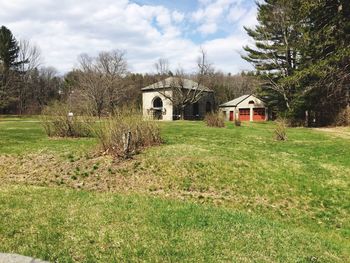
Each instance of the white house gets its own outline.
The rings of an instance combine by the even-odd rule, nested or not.
[[[184,109],[184,119],[189,120],[203,119],[206,113],[212,111],[214,106],[214,95],[212,91],[206,87],[188,79],[181,79],[174,77],[170,77],[166,79],[153,84],[142,89],[143,116],[146,118],[152,118],[158,120],[174,120],[179,119],[180,110],[173,102],[177,100],[173,96],[181,90],[186,94],[197,94],[199,98],[197,102],[187,105]]]
[[[253,95],[244,95],[240,97],[220,105],[219,107],[220,111],[224,114],[226,120],[231,121],[237,120],[246,121],[264,121],[268,120],[268,110],[263,101]]]

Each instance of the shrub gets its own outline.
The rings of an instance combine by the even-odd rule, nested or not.
[[[281,118],[276,121],[276,128],[274,129],[275,139],[279,141],[283,141],[287,140],[287,123],[286,119],[282,118]]]
[[[224,117],[219,113],[217,112],[207,113],[204,120],[207,126],[212,127],[225,127]]]
[[[70,112],[67,104],[59,103],[56,102],[50,106],[48,106],[42,111],[41,120],[42,125],[47,135],[51,137],[57,136],[58,137],[88,137],[92,136],[90,128],[90,124],[91,120],[87,117],[75,116],[69,117],[68,114]]]
[[[347,107],[341,111],[337,116],[334,124],[338,126],[349,126],[350,124],[350,107]]]
[[[161,144],[160,128],[156,122],[149,120],[143,120],[142,115],[138,112],[123,109],[120,112],[101,121],[92,126],[92,130],[94,134],[98,139],[103,149],[106,153],[110,153],[117,157],[128,158],[135,154],[139,153],[141,149],[155,145]]]
[[[241,121],[239,119],[235,119],[234,124],[235,122],[235,126],[241,126]]]

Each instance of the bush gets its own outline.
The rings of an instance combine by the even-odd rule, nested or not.
[[[220,113],[216,112],[214,113],[210,113],[206,114],[205,119],[206,120],[204,120],[207,126],[212,127],[221,127],[219,128],[225,127],[224,117]]]
[[[235,119],[234,124],[235,122],[235,126],[238,126],[236,127],[241,126],[241,121],[239,119]]]
[[[47,107],[42,111],[41,120],[42,125],[47,135],[51,137],[57,136],[58,137],[88,137],[92,136],[90,126],[90,122],[89,118],[76,116],[69,117],[68,114],[70,112],[67,104],[59,103],[55,103],[52,105]]]
[[[334,124],[338,126],[349,126],[350,124],[350,107],[347,107],[341,111],[337,116]]]
[[[135,154],[139,153],[141,149],[155,145],[161,144],[160,128],[156,122],[148,120],[143,120],[142,115],[138,112],[127,110],[123,110],[117,114],[103,120],[95,124],[92,128],[94,134],[98,139],[104,151],[117,157],[128,158]]]
[[[283,141],[287,140],[287,123],[286,119],[281,118],[276,121],[276,127],[274,131],[275,137],[275,139],[279,141]]]

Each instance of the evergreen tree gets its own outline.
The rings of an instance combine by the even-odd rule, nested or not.
[[[289,80],[298,86],[298,94],[293,111],[293,117],[301,119],[306,111],[312,112],[315,117],[316,121],[319,125],[324,125],[333,123],[336,117],[345,107],[349,107],[350,101],[350,95],[349,93],[350,85],[350,3],[346,0],[335,0],[317,1],[307,0],[302,3],[301,13],[304,21],[302,29],[303,37],[299,43],[301,54],[301,61],[299,70]]]
[[[18,64],[17,59],[19,51],[19,47],[17,42],[10,30],[3,26],[0,29],[0,91],[0,111],[5,109],[9,106],[16,101],[16,93],[17,77],[15,72],[11,72],[11,69],[15,68]]]
[[[283,0],[266,0],[258,4],[258,26],[254,29],[246,29],[248,34],[255,40],[255,48],[244,47],[247,54],[244,58],[253,64],[258,72],[267,80],[261,87],[261,93],[270,106],[274,106],[279,112],[286,110],[291,118],[298,121],[304,120],[305,116],[311,113],[318,124],[323,125],[332,123],[339,112],[350,105],[350,2],[346,0],[326,0],[322,1],[306,0],[287,1]]]
[[[0,59],[2,66],[3,71],[6,73],[12,68],[16,67],[23,62],[18,62],[17,60],[19,52],[19,46],[17,41],[10,30],[4,26],[3,25],[0,29]]]
[[[249,36],[255,40],[255,47],[244,46],[244,50],[248,53],[243,58],[254,65],[256,69],[262,76],[266,80],[264,85],[262,85],[262,94],[266,96],[271,106],[275,106],[279,110],[290,110],[290,104],[295,91],[294,87],[289,85],[281,81],[285,78],[292,75],[299,65],[299,52],[297,48],[297,43],[300,36],[297,30],[298,16],[291,15],[298,9],[298,4],[290,1],[282,0],[266,0],[261,3],[257,3],[258,7],[258,15],[257,19],[259,23],[254,29],[245,28]]]

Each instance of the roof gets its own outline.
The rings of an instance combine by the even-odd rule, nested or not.
[[[170,77],[163,80],[148,86],[141,89],[143,91],[153,90],[160,89],[164,89],[174,87],[181,87],[185,89],[198,90],[200,90],[208,92],[212,92],[213,91],[203,85],[200,85],[196,82],[192,80],[188,79],[181,79],[177,77]]]
[[[219,107],[236,107],[238,105],[243,101],[247,99],[249,97],[253,95],[243,95],[237,98],[220,105]]]

